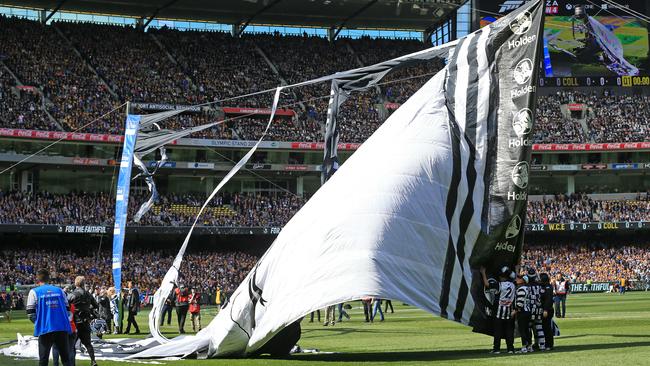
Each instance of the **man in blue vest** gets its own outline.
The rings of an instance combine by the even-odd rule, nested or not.
[[[66,296],[62,289],[48,284],[49,278],[49,273],[46,269],[42,269],[37,272],[37,287],[29,291],[26,307],[26,311],[29,318],[34,324],[34,336],[38,336],[39,346],[39,366],[47,366],[52,345],[56,345],[59,351],[61,359],[64,365],[70,365],[70,358],[69,351],[68,336],[71,332],[69,306]]]

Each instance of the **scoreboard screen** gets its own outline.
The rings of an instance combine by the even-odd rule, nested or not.
[[[610,2],[600,1],[546,0],[544,31],[544,58],[539,86],[622,86],[626,87],[643,86],[650,86],[648,25],[629,12],[646,14],[645,0],[618,0],[620,8]],[[485,26],[522,5],[526,1],[506,0],[492,1],[482,0],[479,5],[481,12],[481,26]]]

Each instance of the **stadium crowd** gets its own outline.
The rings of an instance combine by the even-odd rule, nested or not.
[[[224,32],[185,31],[163,28],[142,32],[132,27],[86,23],[58,22],[45,26],[30,20],[0,16],[0,58],[8,69],[0,68],[0,127],[54,130],[75,130],[95,119],[99,119],[81,130],[87,132],[120,134],[123,124],[121,111],[98,118],[125,101],[186,105],[212,103],[199,112],[182,114],[165,122],[164,127],[177,129],[204,124],[232,117],[221,112],[220,107],[270,107],[272,96],[270,92],[237,98],[244,95],[270,89],[284,82],[295,83],[359,66],[364,66],[423,49],[425,44],[412,40],[370,39],[340,39],[333,43],[319,37],[305,35],[257,34],[236,38]],[[650,98],[643,96],[615,96],[608,92],[585,94],[574,91],[564,91],[538,97],[538,118],[533,141],[537,143],[604,142],[644,141],[649,132],[646,123],[650,114]],[[392,110],[416,91],[443,64],[434,62],[401,70],[389,75],[378,87],[352,94],[340,110],[341,142],[362,142],[375,131]],[[322,141],[330,84],[323,83],[292,89],[282,95],[281,104],[287,104],[297,113],[295,118],[283,118],[272,125],[268,139],[292,141]],[[249,117],[234,120],[196,134],[196,138],[239,139],[258,139],[266,123],[265,118]],[[587,105],[586,127],[560,110],[569,102]],[[58,125],[46,115],[46,111],[56,119]],[[14,80],[7,70],[11,70],[18,80]],[[16,88],[21,82],[27,89]]]
[[[62,285],[74,283],[75,276],[85,276],[90,288],[102,287],[107,288],[112,285],[112,262],[110,252],[94,253],[79,253],[70,251],[26,250],[1,250],[0,255],[0,288],[4,289],[11,286],[33,285],[37,269],[45,268],[50,271],[52,283]],[[205,294],[214,294],[219,287],[224,294],[232,293],[248,273],[257,260],[256,256],[240,251],[224,252],[209,251],[211,252],[191,252],[186,255],[180,270],[179,285],[194,288]],[[124,253],[122,271],[123,281],[134,281],[143,295],[151,295],[160,286],[159,282],[171,266],[176,253],[152,250],[139,250]]]
[[[650,221],[650,200],[646,194],[640,195],[635,199],[631,200],[595,200],[584,194],[577,193],[568,195],[560,194],[553,196],[545,196],[541,201],[528,201],[527,223],[537,224],[558,223],[614,222],[637,221]]]
[[[72,192],[65,194],[42,192],[32,194],[16,191],[4,192],[0,190],[0,224],[112,225],[114,214],[114,199],[106,193]],[[544,196],[542,200],[528,201],[527,224],[650,221],[650,198],[645,194],[640,194],[634,199],[624,200],[616,199],[604,200],[592,199],[589,195],[578,193],[567,195]],[[300,209],[307,199],[288,193],[259,194],[247,193],[226,193],[216,196],[209,205],[198,224],[206,226],[247,227],[282,227]],[[159,226],[185,226],[190,225],[204,200],[205,196],[193,194],[170,194],[160,196],[154,207],[138,223],[130,222],[129,225]],[[139,206],[148,199],[148,195],[140,193],[133,193],[129,201],[129,218],[133,217]]]
[[[559,246],[558,243],[539,245],[527,245],[522,256],[522,266],[531,266],[547,272],[554,278],[560,273],[575,282],[617,282],[623,279],[636,282],[640,285],[650,282],[650,248],[646,245],[631,245],[611,246],[595,244],[589,245],[574,242],[570,243],[563,242]]]
[[[612,95],[608,92],[600,93],[593,92],[589,94],[577,92],[565,93],[564,102],[585,104],[588,109],[587,122],[591,140],[595,142],[633,142],[646,141],[650,131],[648,123],[650,116],[650,97],[641,95]]]
[[[565,103],[564,98],[564,93],[558,93],[557,95],[539,96],[537,99],[537,109],[533,140],[536,143],[575,143],[587,141],[584,131],[578,122],[565,118],[561,112],[561,105]]]
[[[629,281],[638,281],[639,285],[650,280],[650,249],[649,245],[634,244],[615,246],[570,242],[525,245],[521,263],[521,267],[533,267],[554,277],[561,274],[575,282],[616,282],[624,278]],[[0,288],[33,284],[35,271],[41,267],[50,270],[53,284],[72,284],[76,275],[84,275],[91,288],[111,286],[111,257],[109,252],[93,253],[85,253],[61,250],[6,249],[0,252]],[[256,262],[258,258],[254,255],[236,251],[227,252],[209,251],[187,253],[181,268],[179,283],[207,294],[214,293],[218,286],[225,294],[232,293]],[[160,280],[172,263],[175,253],[161,250],[140,250],[125,252],[122,270],[124,279],[136,282],[142,294],[152,294],[157,288]]]
[[[0,223],[26,224],[91,225],[113,225],[115,199],[106,193],[73,192],[66,194],[56,194],[45,192],[31,194],[15,191],[4,192],[0,191]],[[307,199],[286,193],[279,193],[268,195],[245,193],[225,193],[214,198],[198,224],[209,226],[229,226],[282,227],[304,203]],[[172,194],[168,196],[163,196],[150,212],[145,215],[139,223],[130,222],[129,225],[174,226],[190,226],[199,208],[206,197],[188,194],[182,195]],[[129,201],[129,218],[133,217],[139,206],[149,198],[143,194],[133,194]],[[226,205],[227,210],[213,210]]]

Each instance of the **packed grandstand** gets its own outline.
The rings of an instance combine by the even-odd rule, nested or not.
[[[150,112],[151,105],[200,106],[165,122],[169,128],[180,129],[222,120],[227,122],[189,137],[204,140],[252,141],[262,136],[268,113],[249,113],[245,110],[270,108],[272,93],[241,96],[359,66],[369,65],[428,47],[418,39],[340,38],[333,42],[319,36],[247,33],[238,38],[224,32],[186,31],[164,27],[143,31],[132,26],[56,21],[46,25],[28,19],[0,16],[0,117],[2,169],[44,145],[34,134],[15,131],[51,131],[123,135],[124,110],[113,110],[129,100],[140,113]],[[580,151],[587,144],[649,142],[650,96],[619,88],[562,89],[542,88],[539,92],[533,144],[565,146],[546,153],[541,148],[534,152],[531,185],[526,224],[535,225],[650,221],[650,200],[644,172],[650,162],[648,152],[636,149]],[[27,169],[0,177],[0,226],[25,225],[72,225],[113,226],[114,217],[114,168],[119,149],[116,145],[74,141],[46,156],[73,158],[73,162],[40,160]],[[258,154],[246,178],[229,186],[213,200],[199,222],[199,226],[282,228],[318,188],[321,151],[300,150],[291,151],[267,149]],[[522,255],[524,263],[547,269],[552,275],[562,273],[579,282],[616,282],[626,278],[642,289],[650,276],[650,248],[633,237],[621,246],[606,238],[591,242],[545,237],[540,239],[529,233],[534,243]],[[176,162],[167,171],[159,202],[138,222],[132,222],[133,213],[149,197],[145,190],[135,190],[129,203],[129,226],[189,226],[214,183],[208,154],[229,165],[244,152],[231,148],[211,148],[208,142],[169,152]],[[443,65],[435,62],[394,73],[377,87],[353,94],[341,108],[340,122],[342,143],[363,143],[388,116]],[[0,286],[32,285],[35,267],[47,266],[58,284],[70,283],[74,275],[85,274],[93,286],[109,286],[110,262],[108,253],[79,250],[22,249],[0,252]],[[281,104],[286,112],[277,118],[265,140],[273,142],[322,143],[330,86],[321,84],[283,93]],[[209,295],[219,285],[227,293],[233,291],[257,260],[257,255],[238,251],[193,252],[187,259],[183,281]],[[146,279],[138,284],[144,293],[151,294],[171,263],[172,251],[126,251],[124,277]],[[199,169],[181,170],[179,161]],[[156,269],[146,264],[153,262],[161,263]],[[210,274],[199,279],[194,273]],[[18,242],[24,238],[5,236]]]

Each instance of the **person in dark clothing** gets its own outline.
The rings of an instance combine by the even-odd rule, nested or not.
[[[529,287],[528,302],[530,306],[531,322],[531,329],[533,333],[535,341],[530,351],[534,349],[545,350],[545,342],[542,323],[543,318],[542,297],[545,291],[539,281],[538,274],[534,268],[529,268],[527,274],[529,282]]]
[[[318,315],[317,316],[317,321],[320,322],[321,322],[321,316],[320,309],[317,310],[312,312],[311,311],[310,318],[310,323],[313,323],[314,321],[314,314]]]
[[[67,365],[63,360],[56,344],[52,347],[52,352],[53,366],[59,366],[59,358],[64,366],[76,366],[76,349],[75,345],[77,337],[76,331],[76,327],[73,319],[70,319],[70,323],[72,331],[68,336],[69,354],[69,360]],[[67,294],[71,292],[72,288],[67,286],[64,290]],[[74,305],[70,303],[70,312],[74,314]]]
[[[77,329],[77,338],[86,349],[91,360],[91,365],[96,366],[97,364],[95,358],[94,349],[91,340],[91,333],[90,322],[97,317],[99,306],[91,294],[84,288],[85,284],[85,277],[79,275],[75,280],[75,288],[69,298],[69,302],[74,305],[75,309],[73,316],[74,323]]]
[[[176,308],[179,330],[180,335],[185,333],[184,326],[189,308],[189,291],[185,286],[181,284],[179,288],[176,289]]]
[[[130,334],[131,325],[133,325],[135,329],[135,335],[140,333],[139,327],[136,320],[136,316],[139,310],[140,306],[140,296],[138,291],[133,285],[132,281],[128,281],[127,286],[128,291],[127,300],[127,305],[128,317],[126,330],[126,334]]]
[[[527,353],[531,349],[532,351],[532,334],[530,328],[531,316],[530,312],[529,295],[528,277],[523,275],[517,276],[516,285],[517,284],[515,305],[517,325],[521,339],[522,347],[520,353]]]
[[[392,301],[388,299],[385,299],[384,302],[385,302],[385,306],[384,313],[387,313],[388,311],[389,306],[390,308],[390,312],[393,313],[394,313],[394,309],[392,303]]]
[[[112,332],[112,315],[111,311],[110,298],[109,298],[106,290],[102,289],[100,292],[100,295],[98,299],[99,309],[99,317],[104,320],[105,320],[108,328],[108,332]]]
[[[544,290],[542,297],[542,303],[543,313],[542,324],[545,341],[545,350],[551,350],[554,346],[554,335],[553,322],[554,310],[553,287],[550,282],[550,276],[546,273],[542,273],[540,276],[540,282]]]
[[[161,319],[160,320],[160,325],[162,326],[164,322],[166,315],[167,317],[167,325],[171,325],[172,313],[173,307],[174,309],[174,304],[175,294],[171,291],[165,302],[163,306]]]
[[[374,300],[370,297],[363,297],[365,298],[362,298],[363,311],[364,309],[365,322],[372,322],[372,300]]]

